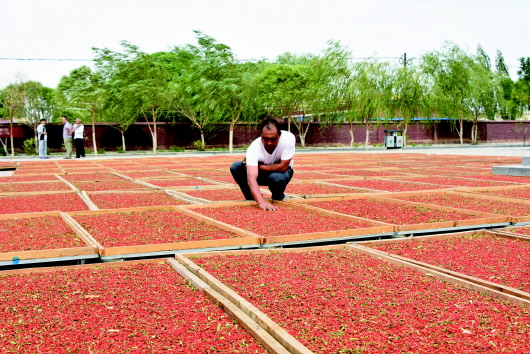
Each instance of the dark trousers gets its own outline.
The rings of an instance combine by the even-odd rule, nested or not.
[[[285,197],[284,192],[294,173],[291,167],[290,167],[284,172],[275,172],[259,171],[257,181],[259,186],[268,186],[272,194],[272,199],[282,201]],[[254,200],[248,184],[246,165],[239,160],[231,165],[230,170],[234,179],[239,186],[246,200]]]
[[[85,157],[84,140],[85,139],[74,139],[75,148],[76,152],[76,158]]]

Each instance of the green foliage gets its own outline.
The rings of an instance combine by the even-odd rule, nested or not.
[[[99,154],[105,154],[106,151],[104,149],[100,149],[96,152]]]
[[[191,144],[192,148],[197,150],[200,151],[205,151],[206,149],[201,141],[202,140],[196,140]]]
[[[96,68],[81,66],[62,78],[56,90],[47,88],[36,82],[13,84],[0,91],[0,116],[6,119],[24,117],[32,124],[42,118],[57,121],[64,114],[72,120],[112,122],[123,136],[133,123],[142,120],[147,123],[153,142],[153,152],[157,149],[157,121],[190,121],[200,134],[201,148],[206,149],[206,139],[219,123],[229,124],[231,133],[239,122],[255,122],[266,116],[283,118],[295,127],[303,144],[311,122],[317,121],[323,125],[350,124],[352,147],[354,123],[362,122],[369,131],[373,124],[386,124],[383,117],[399,117],[404,132],[414,117],[441,117],[458,118],[458,123],[468,120],[476,126],[479,119],[517,119],[530,105],[530,58],[521,58],[517,82],[510,78],[508,68],[499,50],[494,63],[480,45],[473,56],[452,43],[447,43],[439,50],[432,51],[414,61],[414,65],[398,66],[397,62],[382,62],[373,60],[351,61],[352,53],[338,42],[329,42],[325,50],[317,54],[302,54],[284,53],[274,60],[238,61],[230,47],[199,31],[195,31],[196,43],[177,47],[167,51],[150,54],[140,51],[136,45],[123,41],[121,51],[94,48]],[[229,148],[233,150],[233,136],[229,135]],[[474,128],[473,138],[476,142],[478,130]],[[462,136],[462,126],[454,126]]]
[[[118,153],[125,153],[125,149],[124,151],[123,146],[119,146],[117,150]]]
[[[171,146],[169,149],[169,151],[174,152],[184,152],[185,150],[184,148],[176,146]]]
[[[36,155],[38,154],[36,144],[36,140],[33,136],[32,138],[24,140],[23,145],[23,149],[25,154],[28,155]]]

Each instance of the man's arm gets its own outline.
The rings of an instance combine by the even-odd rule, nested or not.
[[[265,201],[261,193],[257,180],[259,171],[258,166],[246,166],[247,172],[247,182],[249,186],[251,192],[255,200],[260,208],[264,210],[277,210],[277,208],[271,204]],[[265,166],[264,164],[259,166]]]
[[[258,166],[258,169],[263,171],[274,172],[279,172],[284,173],[288,168],[290,164],[291,159],[287,160],[281,160],[279,163],[266,165],[262,164]]]

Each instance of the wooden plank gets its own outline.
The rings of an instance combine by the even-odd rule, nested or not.
[[[103,249],[103,246],[95,239],[90,235],[90,233],[83,228],[69,213],[60,213],[63,218],[68,224],[75,232],[83,235],[83,239],[85,239],[91,244],[96,245],[94,246],[97,247],[100,256]]]
[[[25,192],[0,192],[0,196],[31,196],[44,195],[44,194],[48,195],[52,194],[54,195],[75,193],[75,191],[71,190],[62,190],[58,191],[45,191]]]
[[[71,183],[65,179],[61,176],[57,174],[55,176],[64,183],[71,189],[76,192],[79,193],[79,189]]]
[[[100,256],[105,256],[129,254],[148,253],[155,252],[184,250],[189,249],[214,248],[232,246],[253,245],[260,246],[260,239],[255,237],[243,237],[241,238],[231,238],[211,240],[201,240],[166,243],[150,244],[140,245],[122,246],[104,247],[100,251]]]
[[[84,269],[98,267],[120,267],[129,266],[134,264],[151,263],[164,263],[166,262],[159,259],[149,259],[147,260],[133,260],[125,262],[100,263],[96,264],[69,265],[67,266],[43,267],[16,269],[6,270],[2,271],[1,275],[27,274],[32,274],[47,273],[59,271],[63,271],[73,269]]]
[[[234,291],[229,288],[207,272],[187,258],[181,255],[176,255],[176,260],[196,276],[217,292],[227,299],[241,310],[261,327],[264,329],[291,353],[313,353],[303,345],[261,311]]]
[[[291,353],[286,348],[281,345],[278,341],[253,320],[243,311],[200,279],[186,268],[174,259],[168,259],[167,261],[180,275],[191,283],[195,287],[202,292],[215,303],[219,306],[248,331],[266,350],[272,353],[285,354]]]
[[[23,213],[5,214],[0,214],[0,220],[9,219],[31,218],[38,218],[48,216],[59,216],[61,212],[57,211],[48,211],[44,212]]]
[[[86,192],[84,190],[78,193],[78,194],[81,200],[86,204],[90,211],[91,210],[99,210],[99,209],[92,201]]]
[[[64,221],[75,233],[86,245],[98,249],[102,246],[94,240],[87,231],[82,228],[79,224],[64,212],[59,212],[59,214]]]
[[[0,253],[0,261],[11,261],[17,258],[20,260],[41,259],[48,258],[58,258],[88,255],[99,254],[98,253],[95,247],[74,247],[70,248],[62,248],[42,250],[15,251]]]
[[[360,236],[363,235],[368,235],[394,232],[394,225],[389,225],[387,226],[378,226],[355,229],[343,230],[329,231],[310,233],[301,234],[281,235],[264,237],[263,244],[269,244],[301,241],[314,240],[322,240],[335,238]]]

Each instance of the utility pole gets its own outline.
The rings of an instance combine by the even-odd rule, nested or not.
[[[414,58],[407,59],[407,55],[405,52],[401,58],[400,56],[399,62],[405,67],[410,64],[412,64],[412,59]]]

